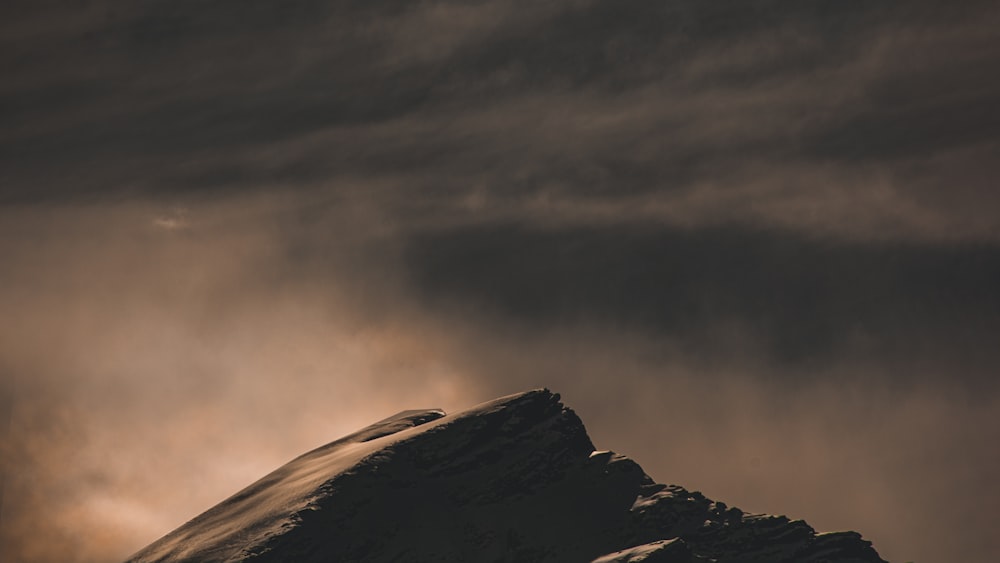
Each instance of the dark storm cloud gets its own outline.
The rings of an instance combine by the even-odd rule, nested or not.
[[[980,385],[994,382],[995,343],[1000,335],[1000,248],[982,244],[847,243],[797,238],[788,233],[725,229],[583,228],[549,231],[507,225],[472,228],[414,239],[406,257],[417,285],[433,304],[456,308],[468,307],[538,325],[569,326],[580,322],[649,328],[708,357],[716,351],[720,326],[738,330],[780,364],[789,362],[797,376],[803,376],[801,362],[819,366],[844,355],[943,361],[952,368],[954,380]],[[917,377],[906,371],[894,374],[906,381]]]
[[[378,179],[393,188],[389,203],[424,199],[423,213],[452,212],[469,198],[503,206],[536,197],[572,206],[642,196],[683,208],[673,198],[694,194],[710,216],[760,203],[753,221],[830,232],[858,206],[867,207],[865,225],[841,227],[837,234],[996,237],[997,224],[970,203],[993,192],[984,178],[995,177],[997,116],[990,101],[1000,95],[995,77],[997,13],[987,2],[948,8],[932,3],[800,4],[576,1],[547,5],[514,1],[487,3],[304,2],[291,6],[260,2],[51,3],[26,9],[24,30],[10,23],[5,57],[3,163],[6,200],[83,195],[89,198],[134,194],[215,193],[276,185],[336,189],[337,180]],[[947,178],[972,167],[981,179],[952,196],[959,203],[946,210],[929,201]],[[826,225],[799,224],[803,198],[821,202],[832,210]],[[869,204],[875,191],[882,192],[882,208]],[[804,183],[820,194],[800,195]],[[932,186],[911,185],[936,176]]]

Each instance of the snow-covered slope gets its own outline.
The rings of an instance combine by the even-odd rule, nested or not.
[[[804,522],[774,516],[750,515],[676,486],[656,485],[633,460],[607,451],[595,451],[580,419],[547,390],[537,390],[498,399],[450,416],[438,410],[406,411],[295,459],[132,556],[129,562],[178,561],[207,562],[501,562],[561,561],[570,562],[807,562],[876,563],[882,561],[869,544],[854,532],[818,534]]]

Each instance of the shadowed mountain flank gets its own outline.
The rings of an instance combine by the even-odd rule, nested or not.
[[[549,390],[536,390],[501,398],[449,416],[438,410],[405,411],[295,459],[132,556],[128,562],[231,561],[276,562],[382,561],[529,562],[659,562],[878,563],[883,561],[867,541],[855,532],[818,533],[803,521],[779,516],[749,514],[675,485],[656,484],[632,459],[609,451],[596,451],[580,419]]]

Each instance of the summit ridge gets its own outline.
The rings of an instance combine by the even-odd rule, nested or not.
[[[854,532],[818,533],[803,521],[781,516],[750,514],[676,485],[657,484],[634,460],[607,450],[596,450],[578,416],[546,388],[503,397],[448,416],[439,409],[405,411],[296,458],[133,555],[127,563],[186,562],[434,562],[753,563],[884,563],[870,543]]]

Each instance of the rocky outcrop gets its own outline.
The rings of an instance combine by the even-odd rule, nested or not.
[[[780,563],[805,562],[874,563],[883,562],[870,544],[853,532],[818,534],[804,522],[779,516],[752,515],[677,486],[656,484],[632,459],[606,451],[596,451],[578,417],[547,390],[536,390],[499,399],[450,416],[436,410],[404,412],[297,458],[134,555],[129,562],[178,561],[329,562],[334,561],[479,562],[657,562]]]

